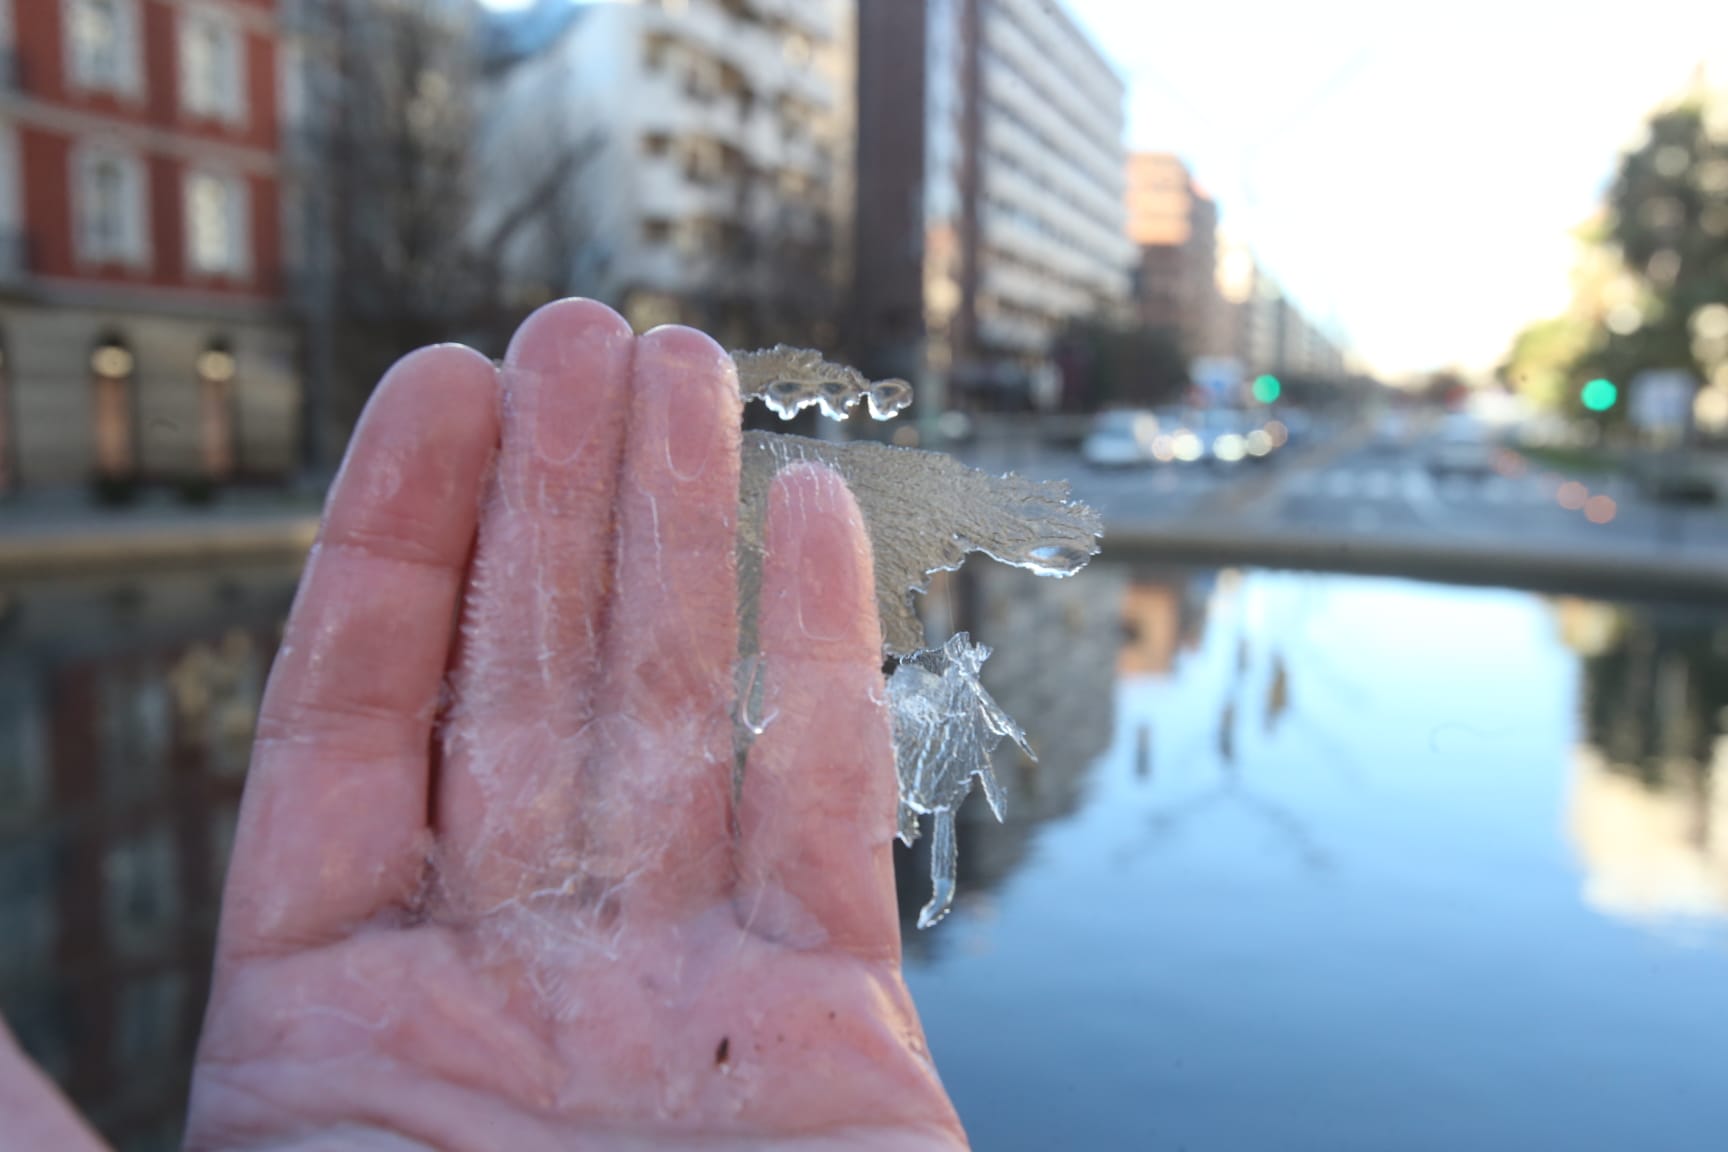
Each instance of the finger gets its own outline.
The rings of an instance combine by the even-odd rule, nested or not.
[[[621,316],[592,300],[563,300],[540,309],[515,333],[503,371],[502,450],[481,518],[456,665],[436,811],[447,895],[460,906],[482,909],[540,887],[546,874],[568,869],[576,813],[577,777],[587,759],[603,619],[611,597],[615,495],[628,407],[628,387],[635,337]]]
[[[883,959],[897,959],[899,943],[891,848],[897,802],[893,749],[881,670],[882,636],[874,598],[870,545],[857,504],[839,476],[817,465],[796,465],[779,473],[770,489],[759,625],[765,729],[751,749],[740,800],[741,851],[739,909],[755,931]]]
[[[0,1131],[0,1152],[53,1149],[63,1152],[98,1152],[106,1147],[48,1079],[16,1046],[4,1024],[0,1024],[0,1117],[4,1117],[4,1131]]]
[[[627,908],[668,915],[717,902],[732,885],[729,815],[734,741],[734,669],[737,659],[736,532],[740,461],[741,402],[732,360],[710,337],[688,328],[663,326],[639,338],[635,363],[628,438],[619,487],[619,580],[604,647],[606,678],[599,705],[603,758],[583,797],[585,867],[590,876],[620,889]]]
[[[475,529],[482,480],[497,446],[497,376],[490,362],[470,350],[450,346],[425,349],[404,359],[387,374],[369,403],[329,498],[320,537],[312,550],[262,704],[254,759],[245,792],[222,922],[226,948],[288,948],[327,937],[414,893],[426,852],[430,734],[453,633],[456,606]]]

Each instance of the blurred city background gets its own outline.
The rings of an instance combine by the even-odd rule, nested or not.
[[[1105,554],[1084,575],[1057,585],[975,563],[926,598],[932,633],[964,626],[998,648],[987,680],[1041,754],[1002,766],[1016,785],[1006,826],[964,815],[959,910],[935,932],[909,934],[907,962],[941,1068],[980,1147],[1718,1147],[1728,1105],[1710,1075],[1728,1052],[1728,415],[1728,8],[1698,0],[1619,6],[1515,0],[1417,13],[1354,0],[1167,5],[1085,0],[0,0],[0,1007],[28,1049],[125,1148],[174,1147],[253,715],[324,490],[379,373],[414,346],[460,339],[495,357],[534,307],[567,294],[605,299],[638,327],[689,322],[734,348],[797,344],[916,386],[914,409],[890,424],[799,417],[797,431],[945,449],[980,467],[1066,481],[1106,517]],[[903,875],[908,908],[924,899],[916,866]]]

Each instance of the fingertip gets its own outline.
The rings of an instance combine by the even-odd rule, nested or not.
[[[762,618],[762,648],[810,645],[832,657],[879,659],[881,635],[873,588],[873,556],[862,513],[844,479],[834,470],[815,462],[797,462],[778,472],[770,488]]]
[[[552,302],[540,307],[521,323],[511,339],[505,358],[505,367],[521,367],[545,370],[588,366],[597,352],[612,346],[628,346],[636,338],[628,322],[615,310],[594,299],[575,297]]]
[[[735,367],[729,354],[709,335],[697,329],[683,325],[667,324],[654,327],[639,337],[640,356],[652,355],[660,361],[686,365],[692,368],[713,369],[735,376]]]

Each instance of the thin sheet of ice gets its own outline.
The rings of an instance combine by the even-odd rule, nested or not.
[[[734,787],[741,790],[749,746],[763,728],[757,630],[769,489],[776,472],[797,462],[818,462],[841,474],[857,502],[873,547],[875,587],[885,653],[900,660],[888,683],[899,787],[898,836],[909,845],[919,837],[921,816],[931,816],[932,897],[919,914],[924,929],[943,918],[954,900],[957,869],[955,815],[977,778],[998,820],[1007,801],[990,759],[1005,736],[1032,755],[1023,733],[986,692],[977,675],[990,650],[960,633],[929,649],[913,598],[927,590],[932,573],[958,569],[969,553],[980,552],[1038,575],[1060,577],[1078,572],[1097,553],[1102,527],[1097,512],[1072,500],[1066,484],[987,474],[941,454],[862,441],[835,443],[776,433],[746,432],[743,439],[738,540],[739,635],[738,714]],[[911,390],[902,380],[872,382],[854,369],[829,363],[816,352],[779,346],[763,352],[733,352],[743,395],[761,399],[785,419],[811,404],[838,420],[865,398],[875,419],[889,419],[911,402]]]
[[[906,381],[894,379],[872,382],[856,369],[827,361],[818,351],[781,345],[769,349],[732,352],[741,394],[746,400],[759,398],[783,419],[789,419],[804,407],[819,405],[823,414],[834,420],[844,420],[859,401],[865,399],[871,416],[877,420],[890,420],[911,403],[914,394]]]
[[[969,552],[982,552],[1000,561],[1047,576],[1066,576],[1078,571],[1097,553],[1102,524],[1096,511],[1071,499],[1066,483],[1033,481],[1013,475],[997,476],[965,466],[948,455],[863,441],[835,443],[776,433],[744,433],[738,561],[743,656],[754,654],[756,607],[760,589],[768,486],[779,469],[801,461],[818,462],[840,472],[858,503],[873,547],[877,599],[887,653],[902,656],[924,649],[927,641],[914,609],[914,596],[927,590],[931,573],[958,569]]]
[[[931,874],[933,895],[920,912],[918,926],[926,929],[947,914],[954,898],[958,863],[955,818],[976,777],[998,822],[1005,817],[1006,797],[992,766],[992,755],[1003,737],[1013,740],[1027,756],[1036,759],[1020,727],[1000,709],[979,681],[979,672],[991,649],[973,644],[964,632],[951,636],[943,646],[905,656],[887,682],[899,782],[898,836],[909,847],[920,836],[920,816],[932,816]]]

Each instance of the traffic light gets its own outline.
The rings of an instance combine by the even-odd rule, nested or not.
[[[1614,406],[1618,397],[1618,389],[1614,383],[1604,378],[1596,378],[1583,385],[1580,396],[1582,405],[1588,410],[1594,412],[1605,412]]]
[[[1252,394],[1255,400],[1264,404],[1270,404],[1278,400],[1282,390],[1281,382],[1275,377],[1270,375],[1261,375],[1254,380],[1251,387]]]

